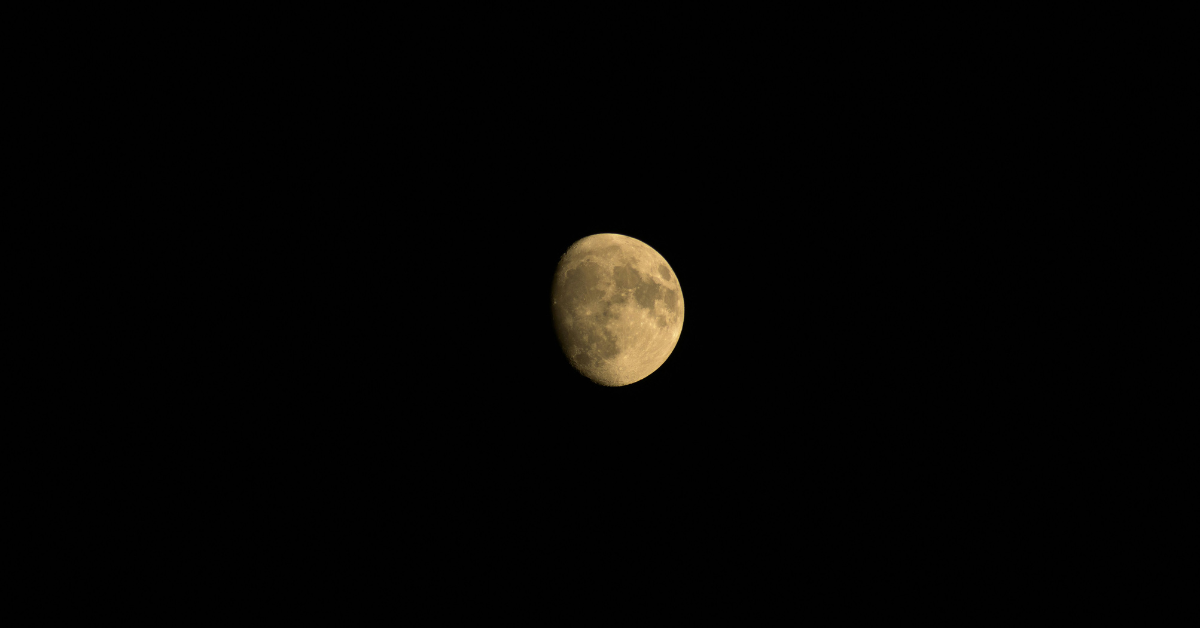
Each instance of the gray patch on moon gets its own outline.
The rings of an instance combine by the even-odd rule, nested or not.
[[[641,281],[641,274],[630,264],[624,264],[626,265],[614,267],[613,274],[615,284],[618,289],[623,290],[636,288]]]
[[[669,281],[671,278],[671,273],[667,265],[660,265],[658,268],[658,272],[663,279]]]
[[[665,290],[662,297],[666,308],[672,312],[676,312],[676,307],[678,303],[679,295],[676,290],[671,289],[669,290]]]
[[[649,279],[644,279],[637,287],[634,292],[635,299],[642,308],[653,309],[655,299],[658,298],[662,288],[656,283]]]

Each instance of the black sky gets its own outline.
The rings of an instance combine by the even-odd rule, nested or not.
[[[207,263],[196,271],[208,298],[197,298],[194,372],[185,399],[214,419],[205,426],[254,495],[276,491],[283,511],[308,499],[357,513],[378,498],[388,503],[358,520],[392,521],[432,507],[460,527],[481,516],[488,527],[537,536],[640,523],[684,553],[700,521],[726,521],[742,540],[804,508],[815,543],[899,512],[914,513],[916,534],[946,502],[960,505],[955,518],[979,506],[970,499],[1022,465],[1010,452],[1037,430],[1056,365],[1036,356],[1030,327],[1044,316],[1036,260],[1055,242],[1039,221],[1040,154],[1022,142],[1035,128],[1021,114],[1020,93],[996,91],[979,77],[993,62],[954,53],[963,42],[900,47],[904,39],[784,37],[725,40],[712,34],[693,52],[681,42],[637,48],[601,38],[567,56],[568,37],[510,46],[502,36],[478,40],[475,47],[393,44],[393,38],[350,38],[344,63],[334,63],[326,46],[246,71],[239,86],[213,96],[214,134],[231,138],[200,197],[212,220],[189,236]],[[550,283],[558,258],[576,239],[604,231],[625,234],[650,244],[673,265],[687,305],[683,331],[672,357],[652,376],[624,388],[601,388],[572,370],[555,342],[549,307]]]
[[[393,65],[361,53],[353,67],[331,68],[319,56],[290,59],[291,78],[272,73],[254,123],[236,127],[271,152],[233,151],[228,158],[250,177],[230,183],[230,195],[268,209],[234,213],[229,270],[239,278],[250,322],[241,329],[250,354],[242,368],[270,393],[259,399],[340,434],[362,421],[366,441],[387,442],[374,423],[409,426],[442,437],[447,420],[499,441],[495,450],[622,446],[648,439],[702,438],[710,446],[745,437],[770,448],[815,428],[849,449],[859,422],[880,441],[899,437],[919,450],[932,425],[993,413],[1005,403],[1006,377],[1021,377],[990,356],[1015,341],[1004,273],[1021,269],[1028,251],[1008,247],[1006,238],[1026,228],[1027,180],[1017,175],[1036,159],[1010,147],[1013,122],[970,76],[978,64],[917,52],[903,59],[872,49],[779,39],[733,50],[701,46],[693,56],[674,46],[560,57],[537,46],[426,49],[422,58],[398,48]],[[677,350],[658,373],[625,389],[599,388],[570,370],[554,343],[546,300],[556,259],[576,239],[598,232],[622,233],[645,241],[669,259],[681,280],[688,313]]]

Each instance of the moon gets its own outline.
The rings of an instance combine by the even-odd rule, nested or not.
[[[593,381],[604,386],[623,386],[642,380],[663,365],[678,343],[684,319],[684,301],[678,279],[670,265],[657,251],[637,239],[620,234],[604,233],[589,236],[575,242],[560,259],[555,273],[551,294],[553,323],[562,349],[573,367]]]

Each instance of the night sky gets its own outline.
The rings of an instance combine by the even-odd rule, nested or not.
[[[613,538],[622,534],[682,562],[775,551],[795,529],[824,565],[865,546],[911,559],[917,538],[944,538],[970,527],[1006,478],[1019,477],[1038,426],[1057,374],[1030,328],[1055,315],[1038,306],[1049,290],[1036,261],[1055,241],[1038,217],[1037,154],[1018,139],[1031,130],[974,78],[979,67],[934,46],[906,57],[831,36],[821,40],[757,39],[692,55],[676,44],[628,50],[613,42],[569,58],[544,45],[423,48],[424,57],[377,37],[340,67],[320,53],[286,64],[294,74],[271,73],[252,120],[231,120],[215,129],[232,139],[217,170],[205,170],[207,219],[189,244],[201,252],[191,381],[178,399],[209,419],[196,424],[245,503],[282,525],[299,509],[317,507],[330,524],[383,540],[406,524],[449,539],[462,556],[583,543],[600,553],[631,551]],[[666,257],[680,281],[687,312],[678,346],[659,371],[628,387],[602,388],[573,370],[558,348],[550,318],[549,291],[557,260],[578,238],[607,231],[638,238]],[[234,104],[247,99],[240,90],[216,98]]]

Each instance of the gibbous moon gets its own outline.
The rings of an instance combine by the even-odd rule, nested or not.
[[[677,344],[684,320],[684,301],[678,280],[669,264],[657,251],[639,240],[623,235],[606,233],[589,236],[574,243],[560,259],[554,278],[551,296],[553,320],[560,344],[572,366],[594,382],[607,386],[622,386],[642,380],[663,365]]]

